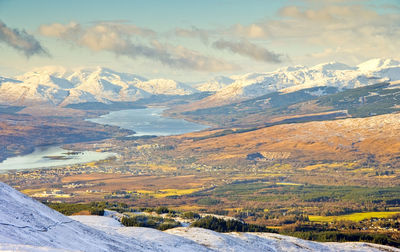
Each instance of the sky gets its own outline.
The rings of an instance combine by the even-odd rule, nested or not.
[[[271,71],[285,66],[302,65],[310,66],[327,62],[336,61],[351,65],[355,65],[372,58],[399,58],[400,38],[400,0],[294,0],[278,1],[256,0],[204,0],[200,1],[172,0],[120,1],[90,0],[83,1],[73,0],[0,0],[0,76],[11,77],[38,67],[57,65],[69,68],[103,66],[119,71],[133,73],[149,78],[167,78],[193,83],[211,79],[216,76]]]

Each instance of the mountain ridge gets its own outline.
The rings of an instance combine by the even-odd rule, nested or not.
[[[354,67],[336,61],[319,64],[311,67],[301,66],[292,66],[281,68],[271,72],[251,73],[240,75],[233,75],[228,77],[220,76],[194,86],[173,80],[160,78],[150,80],[135,74],[117,72],[111,69],[102,67],[88,68],[79,68],[71,70],[58,66],[51,66],[38,68],[14,78],[0,77],[0,104],[13,105],[28,105],[42,103],[60,106],[77,103],[92,102],[110,103],[115,102],[132,102],[155,95],[188,95],[200,92],[214,92],[216,93],[186,107],[210,107],[228,104],[232,102],[254,98],[273,92],[289,93],[304,89],[322,86],[334,87],[339,90],[356,88],[374,84],[379,82],[396,81],[400,80],[400,61],[392,59],[377,59],[367,60]]]
[[[271,72],[259,73],[250,73],[240,76],[234,76],[235,81],[231,84],[219,90],[213,95],[209,96],[186,107],[186,110],[191,110],[199,108],[215,107],[239,101],[258,97],[270,93],[276,92],[289,93],[305,89],[322,86],[331,87],[336,87],[338,90],[349,89],[366,86],[382,82],[395,81],[400,80],[400,61],[389,59],[372,59],[353,67],[337,62],[330,62],[316,65],[312,67],[298,66],[281,68]]]
[[[107,68],[98,67],[94,68],[79,68],[73,71],[68,70],[62,67],[54,66],[48,66],[50,67],[38,68],[14,78],[0,78],[0,103],[10,105],[22,105],[45,104],[60,106],[65,106],[69,104],[88,102],[99,102],[103,103],[120,102],[130,102],[160,94],[175,95],[183,95],[192,94],[199,91],[187,85],[170,80],[165,79],[149,80],[138,75],[126,73],[117,72]]]

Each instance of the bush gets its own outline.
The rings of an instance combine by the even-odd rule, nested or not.
[[[167,207],[161,206],[159,208],[158,206],[155,210],[156,213],[159,214],[169,213],[170,211]]]
[[[104,209],[98,208],[91,208],[89,211],[91,215],[95,215],[104,216]]]
[[[186,219],[200,219],[200,215],[198,213],[190,212],[186,212],[182,214],[182,217]]]
[[[168,222],[164,223],[162,223],[158,226],[157,230],[158,229],[162,231],[173,228],[180,226],[180,224],[176,222]]]

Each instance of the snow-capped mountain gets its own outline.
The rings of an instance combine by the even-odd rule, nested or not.
[[[218,233],[213,231],[197,228],[177,228],[168,230],[164,232],[148,228],[124,227],[117,221],[109,217],[91,216],[81,216],[69,218],[22,194],[0,182],[0,251],[135,251],[182,251],[186,252],[193,251],[368,251],[400,251],[399,249],[374,244],[360,243],[322,243],[307,241],[292,237],[267,233]]]
[[[33,70],[15,78],[6,78],[0,77],[0,104],[19,105],[27,105],[41,103],[63,106],[74,103],[91,102],[98,102],[107,103],[119,101],[134,101],[154,95],[186,95],[201,91],[211,91],[217,93],[198,102],[199,106],[209,107],[252,98],[274,92],[291,92],[303,89],[322,86],[335,87],[339,90],[360,87],[386,81],[400,81],[400,61],[389,59],[373,59],[353,67],[337,62],[331,62],[317,65],[312,67],[298,66],[281,68],[271,72],[259,73],[252,73],[227,77],[218,77],[198,85],[197,89],[183,83],[167,79],[157,79],[149,80],[137,75],[117,72],[110,69],[98,67],[93,69],[84,68],[71,71],[61,67],[45,67]]]
[[[72,96],[73,98],[77,91],[83,92],[83,94],[92,94],[96,101],[106,103],[110,101],[134,101],[149,96],[148,93],[136,87],[135,85],[147,79],[136,75],[116,72],[110,69],[98,67],[94,69],[80,69],[68,75],[63,77],[74,85],[74,88],[69,90],[75,91]],[[72,103],[69,98],[64,104]]]
[[[179,95],[191,94],[198,91],[190,87],[172,80],[149,80],[137,75],[117,72],[107,68],[98,67],[93,69],[89,68],[83,68],[70,71],[61,67],[42,67],[26,73],[13,79],[0,78],[0,103],[4,104],[21,105],[28,105],[40,103],[64,106],[72,103],[93,102],[98,102],[107,103],[119,101],[129,102],[149,97],[154,94]]]
[[[291,92],[313,87],[324,86],[335,87],[339,90],[356,88],[385,81],[395,81],[400,80],[400,61],[389,59],[373,59],[360,64],[355,67],[336,62],[331,62],[317,65],[312,67],[298,66],[281,68],[273,72],[259,73],[251,73],[240,76],[232,76],[231,79],[235,79],[233,83],[217,91],[217,93],[198,103],[207,107],[224,104],[240,100],[248,99],[274,92]]]
[[[215,78],[206,82],[198,84],[197,87],[198,90],[203,91],[215,92],[233,83],[234,81],[235,80],[229,77],[219,76],[220,77],[215,77]]]
[[[136,86],[141,89],[146,91],[147,92],[152,94],[163,95],[187,95],[192,94],[196,92],[198,92],[198,90],[187,85],[173,80],[165,79],[151,79],[153,80],[144,81],[137,84]]]

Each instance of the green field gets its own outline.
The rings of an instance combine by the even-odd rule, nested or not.
[[[323,216],[311,215],[309,216],[309,220],[315,222],[323,222],[346,221],[352,221],[356,222],[368,219],[375,218],[388,218],[394,215],[399,214],[400,214],[400,212],[364,212],[360,213],[356,213],[344,215],[334,216]]]

